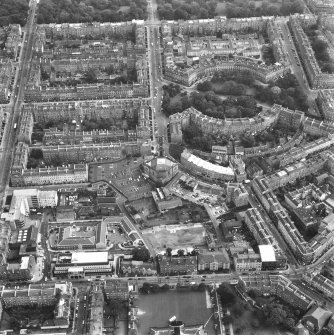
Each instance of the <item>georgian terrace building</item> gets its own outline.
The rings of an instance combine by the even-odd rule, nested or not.
[[[175,143],[182,143],[182,129],[186,128],[190,124],[196,124],[201,129],[203,133],[207,134],[236,135],[244,133],[246,131],[253,132],[257,132],[267,128],[274,124],[276,122],[279,115],[276,108],[262,112],[253,118],[222,119],[218,119],[204,115],[204,114],[192,107],[180,113],[177,113],[170,116],[170,125],[171,141]]]
[[[172,62],[170,64],[166,64],[168,53],[164,53],[164,57],[165,63],[164,77],[168,80],[187,86],[191,86],[192,85],[202,78],[212,76],[216,73],[222,71],[245,73],[251,75],[256,79],[262,82],[267,83],[289,72],[290,68],[287,66],[277,63],[274,65],[269,66],[262,63],[262,61],[250,58],[237,56],[230,57],[230,56],[221,57],[220,59],[209,58],[205,57],[193,65],[188,65],[183,68],[179,67]]]

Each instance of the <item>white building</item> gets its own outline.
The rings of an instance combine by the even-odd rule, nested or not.
[[[58,196],[56,191],[39,191],[38,194],[38,199],[39,207],[56,207],[58,202]]]
[[[10,222],[21,221],[24,219],[24,216],[28,216],[32,208],[56,207],[58,203],[58,198],[57,191],[43,191],[35,189],[21,189],[13,191],[13,195],[9,211],[8,213],[3,213],[2,218]]]

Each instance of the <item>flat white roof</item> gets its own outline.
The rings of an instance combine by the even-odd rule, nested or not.
[[[13,191],[13,197],[24,197],[33,196],[37,196],[38,190],[36,189],[18,189]]]
[[[76,252],[72,254],[72,260],[71,260],[73,264],[77,264],[96,263],[107,263],[108,261],[108,252]]]
[[[84,268],[82,267],[76,266],[72,266],[74,267],[69,267],[68,270],[68,272],[83,272]]]
[[[187,152],[183,152],[181,155],[190,162],[197,166],[210,171],[223,175],[229,175],[233,176],[234,175],[234,171],[229,167],[225,167],[213,164]]]
[[[25,256],[21,258],[21,269],[28,269],[29,261],[29,256]]]
[[[272,245],[259,245],[259,250],[262,262],[272,262],[276,261],[276,259],[274,249]]]

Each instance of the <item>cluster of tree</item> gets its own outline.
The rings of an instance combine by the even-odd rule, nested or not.
[[[43,151],[40,149],[32,149],[30,152],[30,153],[27,164],[27,168],[37,168],[40,164],[43,159]]]
[[[269,129],[261,132],[254,135],[247,133],[242,134],[239,139],[244,147],[248,148],[256,146],[263,145],[268,143],[272,146],[276,146],[280,143],[280,139],[286,136],[288,134],[283,129],[279,128],[271,128]]]
[[[271,65],[275,63],[276,62],[272,46],[268,45],[264,45],[262,48],[262,57],[264,61],[267,65]]]
[[[0,274],[0,280],[4,282],[11,282],[22,281],[22,282],[30,280],[32,277],[32,276],[28,270],[17,270],[13,271],[9,270],[5,270],[1,269]]]
[[[246,86],[242,84],[239,84],[233,81],[225,81],[218,87],[214,87],[210,81],[203,81],[205,82],[197,84],[197,89],[202,92],[213,91],[217,94],[228,95],[233,95],[238,96],[247,94],[246,93]]]
[[[262,110],[262,107],[258,106],[255,99],[251,96],[246,96],[242,95],[234,98],[230,97],[224,100],[213,91],[208,91],[204,92],[192,92],[189,98],[186,92],[181,94],[179,99],[172,101],[168,93],[165,93],[162,103],[162,111],[168,116],[182,111],[192,106],[194,107],[206,115],[221,119],[230,118],[253,117]]]
[[[256,289],[252,289],[247,292],[249,296],[253,299],[257,299],[255,298],[262,296],[262,292]]]
[[[253,97],[249,96],[229,97],[224,100],[222,99],[212,91],[209,91],[204,93],[198,92],[192,92],[190,98],[191,105],[206,115],[221,119],[228,118],[232,118],[253,117],[262,110],[262,107],[258,107],[256,101]]]
[[[44,135],[45,134],[41,131],[36,131],[38,132],[33,132],[32,135],[31,140],[33,143],[38,142],[39,142],[43,141]]]
[[[105,313],[108,315],[110,315],[116,318],[118,317],[124,307],[124,306],[120,301],[114,300],[108,300],[106,305],[105,308]]]
[[[132,250],[132,252],[133,260],[137,261],[141,261],[146,262],[150,259],[150,254],[148,250],[144,247],[137,247]]]
[[[34,149],[31,149],[30,153],[30,157],[32,158],[39,159],[43,159],[43,151],[40,149],[32,148]]]
[[[160,20],[177,20],[200,19],[205,19],[214,17],[216,14],[217,1],[215,0],[205,1],[207,0],[179,0],[175,1],[167,0],[158,0],[158,5],[157,9]]]
[[[312,48],[314,52],[315,56],[320,67],[323,72],[334,73],[334,62],[331,58],[328,52],[328,44],[320,37],[318,32],[319,28],[317,24],[307,27],[305,27],[304,30],[311,42]]]
[[[253,77],[250,73],[243,73],[224,71],[220,71],[216,73],[212,76],[211,82],[214,83],[223,83],[227,81],[233,81],[239,84],[243,84],[249,86],[253,86],[255,81]]]
[[[223,307],[233,305],[236,301],[236,294],[231,285],[226,283],[223,283],[218,287],[217,292],[220,298],[221,303]]]
[[[56,167],[58,166],[62,166],[63,164],[67,164],[67,161],[66,161],[59,157],[61,156],[56,156],[48,160],[47,164],[50,166]]]
[[[104,72],[105,72],[109,75],[113,75],[117,73],[118,73],[118,72],[113,65],[114,64],[110,64],[110,65],[105,68],[104,67]]]
[[[329,328],[325,327],[319,332],[319,335],[333,335],[333,333]]]
[[[281,5],[277,5],[277,0],[261,1],[261,6],[256,6],[255,2],[250,0],[228,0],[226,7],[225,13],[228,18],[254,17],[263,16],[286,16],[295,13],[303,13],[303,7],[302,3],[298,0],[288,0],[282,1]]]
[[[308,110],[307,98],[300,87],[298,82],[294,75],[288,74],[267,86],[255,84],[254,77],[247,77],[241,74],[227,73],[223,71],[214,75],[211,81],[205,81],[197,85],[198,92],[192,92],[189,98],[186,92],[181,92],[174,87],[165,88],[164,97],[162,103],[162,109],[167,116],[180,112],[192,106],[206,115],[221,119],[228,118],[253,117],[262,110],[262,107],[257,106],[256,99],[262,102],[270,104],[277,103],[294,110],[298,109],[305,112]],[[244,95],[248,86],[256,89],[255,97]],[[239,96],[236,98],[228,97],[225,101],[217,94],[234,95]],[[175,97],[178,93],[180,98],[176,100],[172,101],[171,97]]]
[[[295,76],[291,74],[286,74],[283,78],[279,78],[276,82],[272,82],[267,86],[257,84],[252,76],[238,73],[231,73],[224,71],[215,74],[210,81],[206,81],[198,84],[197,89],[204,92],[213,91],[217,94],[236,95],[245,95],[247,88],[255,88],[255,98],[261,102],[271,104],[275,103],[280,104],[291,109],[298,109],[305,112],[308,110],[307,98],[304,94]],[[279,93],[273,89],[274,85],[278,88]],[[266,61],[271,62],[275,61],[272,55],[272,59]],[[272,50],[267,53],[268,57],[271,57],[269,54]]]
[[[82,126],[82,130],[85,131],[89,131],[97,129],[101,130],[104,129],[109,129],[116,125],[115,124],[114,120],[110,118],[102,118],[100,119],[84,119],[81,124]]]
[[[213,75],[210,81],[206,81],[202,82],[197,85],[197,89],[202,92],[212,91],[217,94],[228,95],[234,95],[236,96],[245,95],[248,87],[254,86],[255,81],[251,74],[240,73],[236,73],[225,71],[221,71]]]
[[[296,78],[293,74],[287,74],[282,78],[280,78],[275,82],[270,83],[268,87],[265,87],[261,85],[255,85],[256,91],[255,98],[261,102],[269,103],[270,105],[276,103],[293,110],[297,109],[302,111],[307,112],[309,106],[307,100],[307,98],[299,84]],[[277,90],[273,89],[273,87],[279,88]]]
[[[54,87],[61,86],[65,87],[66,86],[75,86],[79,83],[92,84],[99,82],[104,82],[108,84],[132,83],[137,82],[137,72],[135,68],[128,69],[127,68],[125,72],[123,69],[117,71],[118,76],[110,79],[98,79],[99,71],[105,72],[109,76],[116,74],[115,68],[111,65],[103,69],[98,70],[98,69],[91,68],[84,72],[82,77],[77,79],[78,78],[70,77],[73,75],[70,73],[68,73],[68,79],[65,81],[51,81],[50,85]],[[64,77],[64,74],[60,74],[59,77]]]
[[[39,8],[37,20],[38,23],[61,23],[68,22],[72,23],[81,22],[115,22],[130,21],[134,19],[147,19],[147,4],[146,0],[76,0],[42,0],[39,5]]]
[[[142,287],[140,288],[140,292],[146,294],[153,293],[157,293],[169,290],[169,286],[166,284],[162,286],[160,286],[157,284],[152,283],[144,282]]]
[[[212,145],[216,144],[215,143],[215,138],[211,135],[204,135],[200,128],[194,124],[191,124],[183,130],[183,139],[186,145],[199,150],[207,152],[211,152],[212,148]]]
[[[84,76],[84,81],[89,84],[96,83],[98,82],[97,73],[97,71],[95,69],[91,68],[85,72],[83,78]]]
[[[281,304],[274,301],[267,304],[263,306],[262,312],[263,318],[268,325],[274,325],[279,326],[287,330],[293,330],[295,325],[296,321],[293,315],[289,309],[289,308],[284,305]]]
[[[170,98],[172,98],[176,96],[181,93],[181,89],[180,85],[171,83],[167,85],[164,85],[163,87],[164,93],[166,93],[168,94]]]
[[[181,112],[191,106],[189,99],[187,95],[187,92],[181,92],[181,88],[179,85],[175,84],[170,84],[168,85],[164,85],[163,87],[164,93],[162,101],[161,107],[164,113],[168,116],[169,116],[176,113]],[[178,98],[176,99],[172,99],[176,97],[178,96]]]
[[[286,0],[281,2],[278,6],[276,0],[262,1],[260,6],[256,6],[255,2],[250,0],[228,0],[225,10],[225,15],[229,18],[250,17],[265,16],[270,15],[279,16],[283,15],[284,16],[295,13],[303,13],[303,4],[298,0]],[[204,19],[213,17],[217,15],[217,1],[215,0],[208,1],[202,0],[178,0],[174,1],[168,0],[158,0],[158,12],[160,19],[170,20]]]
[[[25,0],[0,0],[0,26],[6,26],[10,24],[19,24],[24,27],[26,20],[29,7],[29,1]]]

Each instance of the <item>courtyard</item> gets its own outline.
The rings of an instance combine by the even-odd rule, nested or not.
[[[43,323],[48,320],[52,320],[54,317],[55,309],[55,305],[51,306],[48,306],[28,308],[24,307],[16,307],[5,309],[2,316],[1,323],[1,329],[14,329],[15,332],[22,328],[36,328],[42,326]]]

